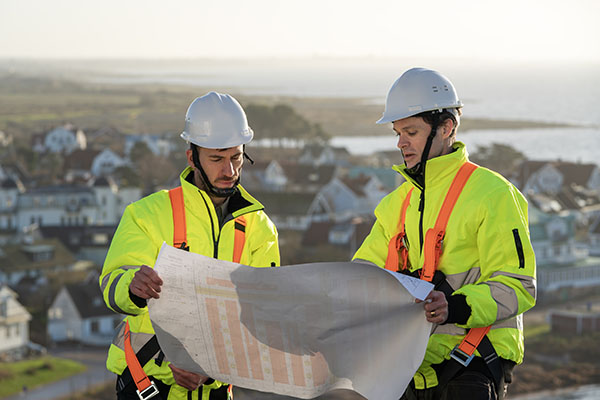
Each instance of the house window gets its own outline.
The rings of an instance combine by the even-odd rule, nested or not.
[[[95,321],[91,321],[91,326],[90,328],[92,333],[98,333],[99,331],[99,325],[98,321],[94,320]]]

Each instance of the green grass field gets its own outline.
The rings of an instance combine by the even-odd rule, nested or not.
[[[24,386],[30,389],[65,378],[78,373],[85,371],[86,367],[84,365],[74,361],[48,356],[34,360],[6,363],[0,363],[0,398],[21,392]]]

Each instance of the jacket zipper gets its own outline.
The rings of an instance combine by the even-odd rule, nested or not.
[[[419,220],[419,228],[420,250],[420,254],[422,254],[423,248],[423,220],[424,212],[425,194],[424,189],[423,187],[421,194],[419,204],[420,219]]]
[[[513,229],[512,231],[518,256],[519,260],[519,268],[523,268],[525,267],[524,263],[525,263],[523,248],[518,229]]]
[[[218,235],[219,236],[215,236],[215,232],[214,223],[210,209],[210,208],[203,195],[200,192],[200,195],[204,202],[210,219],[214,247],[213,254],[213,258],[217,259],[218,257],[218,243],[220,236],[220,231]]]

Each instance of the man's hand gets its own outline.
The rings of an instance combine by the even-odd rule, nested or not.
[[[135,295],[144,299],[154,298],[157,299],[160,297],[159,295],[163,281],[153,269],[143,264],[140,269],[135,273],[134,277],[129,286],[130,291]]]
[[[201,375],[186,371],[182,369],[176,367],[171,364],[169,366],[173,373],[174,378],[176,383],[190,391],[196,390],[197,388],[209,379],[209,377]]]
[[[424,301],[416,299],[415,302],[420,303],[424,303],[424,308],[426,316],[427,321],[433,323],[439,324],[443,324],[447,320],[448,316],[448,304],[445,296],[443,292],[432,290],[429,294]]]

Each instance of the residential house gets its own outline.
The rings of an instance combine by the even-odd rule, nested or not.
[[[350,178],[357,178],[361,176],[367,176],[371,175],[376,177],[386,190],[390,192],[400,186],[405,180],[403,176],[396,171],[390,168],[384,167],[353,166],[348,169],[347,176]]]
[[[310,223],[309,208],[313,202],[316,195],[315,193],[272,192],[266,191],[254,191],[250,193],[265,207],[265,211],[269,217],[276,226],[279,231],[284,229],[302,231],[306,230]]]
[[[29,343],[29,322],[32,318],[30,314],[17,300],[17,294],[6,285],[0,286],[0,360],[4,359],[7,360],[18,359],[27,350]]]
[[[337,167],[328,165],[316,166],[304,165],[292,162],[280,162],[286,180],[285,191],[294,192],[315,193],[319,191],[333,179],[337,175],[339,170]]]
[[[87,146],[87,141],[85,133],[80,129],[75,128],[72,124],[66,124],[41,135],[33,135],[33,150],[39,153],[46,153],[44,152],[69,154],[78,149],[85,149]]]
[[[84,180],[89,180],[92,175],[92,164],[95,158],[100,154],[100,150],[88,149],[83,150],[79,149],[72,152],[64,157],[63,171],[63,175],[66,182],[71,182]]]
[[[123,316],[115,313],[106,307],[97,280],[97,274],[91,274],[86,281],[76,284],[69,284],[62,287],[48,310],[48,320],[47,331],[49,339],[54,342],[74,341],[89,345],[100,345],[104,346],[110,344],[114,335],[116,326],[121,322]]]
[[[346,148],[342,147],[333,147],[328,144],[324,145],[320,144],[309,144],[304,146],[298,160],[300,164],[315,166],[321,166],[325,165],[336,166],[348,166],[349,162],[350,154]]]
[[[565,187],[570,187],[572,184],[594,191],[600,190],[600,167],[595,164],[584,164],[560,161],[535,161],[529,160],[523,162],[520,167],[518,175],[512,180],[523,193],[546,193],[555,194]]]
[[[589,230],[588,236],[589,240],[589,252],[590,256],[600,257],[600,216],[597,216],[595,220],[591,224]]]
[[[76,259],[58,239],[48,239],[32,240],[29,235],[27,239],[20,243],[5,244],[0,249],[0,264],[2,267],[0,270],[0,282],[4,282],[12,286],[16,286],[24,278],[30,278],[35,280],[57,273],[63,273],[75,270],[77,267]]]
[[[110,175],[116,168],[129,165],[129,160],[121,156],[114,151],[108,148],[103,150],[98,154],[94,157],[90,168],[92,175],[97,177]]]
[[[375,208],[382,198],[389,193],[375,176],[371,175],[362,175],[353,179],[346,177],[334,178],[318,192],[314,200],[309,209],[309,214],[312,221],[327,221],[342,222],[358,216],[371,216]]]
[[[576,241],[575,233],[576,221],[575,216],[566,213],[558,214],[551,214],[545,213],[534,206],[530,204],[529,211],[529,220],[530,236],[532,244],[536,257],[536,262],[538,266],[562,265],[570,265],[587,258],[589,253],[588,248],[585,244]]]
[[[373,217],[357,217],[338,222],[332,221],[311,221],[311,223],[302,236],[302,246],[312,248],[324,245],[333,245],[346,251],[348,255],[347,259],[351,258],[371,231],[374,221]]]
[[[67,185],[56,185],[36,188],[19,194],[16,209],[16,228],[19,230],[32,224],[40,226],[73,226],[106,225],[112,226],[117,224],[125,208],[128,204],[141,198],[141,189],[136,187],[117,187],[111,178],[99,177],[90,182],[91,186]]]
[[[17,229],[17,218],[16,214],[18,198],[24,189],[21,183],[11,178],[5,178],[0,183],[0,244],[4,243],[14,235]]]
[[[144,143],[154,155],[167,157],[174,150],[174,146],[170,138],[172,134],[157,135],[143,134],[137,135],[126,135],[124,149],[126,155],[129,156],[133,147],[140,143]]]
[[[43,237],[49,239],[57,239],[79,260],[87,260],[92,262],[96,265],[103,265],[109,247],[117,227],[117,225],[92,225],[90,226],[46,226],[40,227],[40,231]]]

